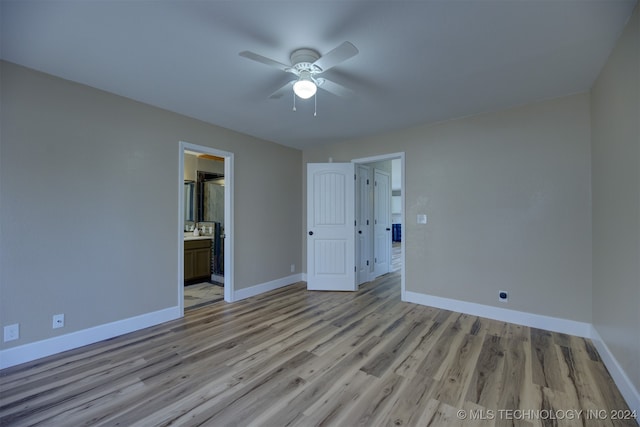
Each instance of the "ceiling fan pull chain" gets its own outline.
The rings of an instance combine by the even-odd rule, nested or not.
[[[318,116],[317,115],[317,91],[315,95],[314,93],[314,117]]]
[[[295,103],[296,99],[296,96],[294,92],[293,95],[293,109],[294,113],[296,110],[297,112]]]

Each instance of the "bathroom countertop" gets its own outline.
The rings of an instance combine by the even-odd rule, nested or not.
[[[212,239],[213,237],[214,236],[208,235],[193,236],[191,233],[185,233],[184,238],[185,241],[192,240],[197,240]]]

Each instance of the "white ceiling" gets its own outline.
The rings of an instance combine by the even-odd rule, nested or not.
[[[486,112],[588,90],[600,71],[636,4],[636,0],[544,0],[338,1],[298,0],[292,1],[200,0],[117,1],[1,0],[1,57],[3,59],[267,140],[302,149],[313,145],[345,140],[410,126]],[[317,117],[313,117],[313,100],[297,101],[297,112],[292,111],[293,95],[274,100],[267,97],[292,78],[289,74],[237,55],[245,49],[288,64],[291,51],[304,46],[325,54],[345,40],[359,48],[360,54],[326,72],[324,76],[355,90],[358,95],[345,100],[320,90],[317,99]]]

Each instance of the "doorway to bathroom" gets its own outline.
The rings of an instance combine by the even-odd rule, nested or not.
[[[230,303],[233,299],[232,261],[233,233],[232,215],[233,209],[233,153],[180,141],[179,159],[180,163],[179,200],[179,256],[178,301],[183,314],[185,309],[200,307],[223,299]]]

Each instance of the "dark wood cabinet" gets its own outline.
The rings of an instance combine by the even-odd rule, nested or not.
[[[200,281],[206,281],[210,280],[211,274],[211,239],[203,239],[199,240],[184,240],[184,281],[186,285]]]

